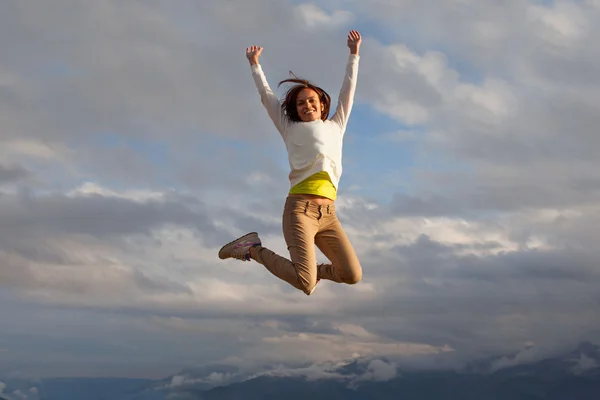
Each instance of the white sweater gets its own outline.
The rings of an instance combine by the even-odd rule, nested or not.
[[[326,170],[337,190],[342,173],[342,142],[353,103],[358,71],[359,56],[351,54],[348,60],[343,81],[334,115],[326,121],[319,120],[308,122],[290,122],[282,111],[281,104],[269,85],[260,64],[251,65],[251,69],[253,78],[261,97],[261,101],[284,141],[287,149],[290,168],[289,179],[291,188],[313,174]]]

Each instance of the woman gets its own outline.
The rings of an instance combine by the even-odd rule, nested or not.
[[[294,78],[279,82],[297,84],[288,90],[282,105],[271,89],[259,63],[262,47],[253,46],[246,49],[246,56],[250,63],[253,79],[269,116],[285,142],[291,170],[289,176],[291,188],[286,199],[283,215],[283,233],[292,260],[283,257],[264,247],[256,232],[249,233],[225,245],[218,253],[221,260],[231,257],[246,261],[252,259],[263,265],[272,273],[308,295],[312,293],[317,283],[322,279],[353,285],[362,279],[362,268],[353,248],[336,215],[335,202],[338,186],[342,171],[342,143],[353,102],[358,71],[359,49],[362,39],[359,32],[353,30],[348,33],[347,43],[350,52],[335,114],[329,120],[330,97],[325,91],[305,80]],[[315,244],[332,263],[317,265]]]

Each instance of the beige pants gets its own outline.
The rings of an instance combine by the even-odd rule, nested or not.
[[[318,205],[308,200],[289,195],[286,200],[283,215],[283,234],[292,260],[283,257],[264,247],[259,246],[254,248],[251,254],[253,259],[263,265],[274,275],[309,295],[319,279],[327,279],[335,282],[354,284],[360,281],[362,277],[362,268],[351,244],[337,217],[335,210],[335,205]],[[317,265],[315,244],[332,263]]]

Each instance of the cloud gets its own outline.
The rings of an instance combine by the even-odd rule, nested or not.
[[[176,9],[139,4],[123,5],[118,2],[108,2],[90,7],[81,7],[65,0],[51,8],[11,7],[6,10],[4,20],[14,39],[3,39],[7,58],[2,67],[7,87],[13,95],[5,99],[7,108],[11,110],[2,137],[8,139],[37,140],[43,136],[46,142],[61,142],[66,137],[79,146],[85,147],[99,135],[117,133],[127,138],[160,139],[167,137],[175,145],[203,142],[206,136],[249,138],[263,137],[268,117],[254,118],[261,106],[252,83],[248,64],[244,57],[244,49],[254,40],[261,40],[265,48],[265,61],[270,65],[279,53],[284,60],[292,51],[286,49],[284,36],[274,37],[256,29],[255,20],[261,19],[261,27],[279,31],[282,26],[288,28],[283,33],[289,42],[304,29],[307,23],[334,25],[348,23],[349,13],[342,10],[328,13],[313,5],[274,5],[268,1],[238,2],[222,5],[183,3]],[[16,40],[23,46],[39,50],[23,56],[10,44]],[[205,38],[223,30],[223,26],[236,27],[229,34],[221,35],[218,43]],[[101,35],[87,35],[85,27],[95,24]],[[284,75],[289,68],[276,72],[267,68],[274,80]],[[222,118],[225,103],[227,110],[234,110],[235,118]],[[66,40],[72,31],[80,31],[79,40]],[[45,41],[41,43],[35,40],[36,32],[44,32]],[[68,29],[60,23],[68,16],[72,22]],[[130,29],[132,19],[137,29]],[[293,62],[300,58],[296,56],[288,61]],[[340,35],[342,46],[346,39]]]
[[[319,364],[315,364],[305,367],[291,368],[280,366],[267,372],[255,375],[250,378],[259,376],[296,377],[302,377],[309,381],[322,380],[333,380],[348,381],[349,387],[355,387],[359,382],[368,381],[386,381],[395,378],[397,374],[396,364],[379,359],[357,359]]]
[[[318,365],[314,364],[310,366],[302,368],[289,368],[281,366],[274,369],[266,373],[253,376],[251,377],[254,378],[265,375],[267,376],[286,377],[301,377],[311,381],[330,379],[347,379],[347,377],[335,370],[335,365],[333,369],[331,365]]]
[[[10,381],[9,384],[0,381],[0,395],[9,400],[37,400],[41,398],[39,389],[35,386],[30,386],[31,382],[16,380],[14,382]],[[11,386],[10,393],[6,393],[4,390]]]
[[[0,164],[0,184],[7,183],[20,180],[26,178],[30,173],[20,165],[13,165],[5,166]]]
[[[367,373],[361,377],[361,380],[386,381],[396,377],[397,375],[397,369],[394,363],[388,363],[378,359],[376,359],[369,362],[368,369],[368,373]]]
[[[205,377],[192,377],[188,375],[174,375],[171,379],[171,383],[164,388],[174,388],[176,389],[184,387],[196,387],[200,385],[204,388],[210,388],[230,383],[234,381],[237,375],[231,373],[211,372]]]
[[[295,14],[307,29],[316,28],[320,28],[335,29],[354,21],[354,17],[353,14],[347,11],[339,10],[334,11],[332,14],[329,14],[321,8],[315,4],[309,3],[304,3],[296,6],[294,10]]]
[[[557,2],[553,8],[539,5],[531,5],[528,9],[528,15],[532,22],[540,24],[546,29],[540,32],[542,38],[554,44],[568,45],[580,39],[588,33],[588,22],[583,14],[582,8],[574,4],[566,2]]]
[[[191,390],[205,390],[215,387],[245,381],[262,377],[277,377],[298,378],[313,381],[331,380],[345,382],[349,388],[353,388],[365,381],[384,381],[392,379],[397,376],[395,364],[384,360],[363,358],[351,358],[344,360],[300,365],[280,364],[269,366],[265,365],[261,371],[244,369],[226,370],[222,365],[207,365],[202,367],[183,370],[171,378],[169,383],[156,386],[157,390],[166,390],[170,393],[179,393]]]
[[[445,2],[405,1],[299,3],[262,1],[179,2],[177,7],[109,1],[84,7],[72,1],[60,0],[48,5],[9,5],[3,10],[0,73],[0,260],[0,308],[13,322],[0,330],[19,343],[2,366],[13,365],[47,374],[118,371],[157,375],[171,373],[201,360],[230,366],[196,375],[179,373],[170,384],[210,384],[255,373],[257,365],[302,364],[306,376],[317,377],[335,373],[319,364],[356,354],[377,359],[364,375],[383,380],[396,368],[453,365],[486,354],[521,354],[498,363],[498,367],[529,360],[534,350],[518,351],[531,340],[552,351],[585,340],[597,341],[598,323],[592,311],[597,303],[600,172],[597,155],[600,81],[598,72],[598,2]],[[345,143],[345,186],[337,200],[339,215],[363,263],[364,279],[355,287],[322,282],[316,295],[306,299],[257,264],[217,260],[219,246],[243,233],[257,230],[267,246],[287,256],[281,232],[281,211],[288,187],[285,148],[258,99],[243,51],[251,43],[265,46],[261,62],[273,86],[291,70],[324,86],[335,100],[347,54],[346,33],[355,24],[364,33],[356,105]],[[34,333],[51,331],[60,354],[48,348],[48,339]],[[47,364],[40,364],[36,354],[46,354]]]
[[[511,357],[506,356],[499,359],[493,362],[490,367],[490,372],[495,372],[501,369],[518,365],[524,364],[528,364],[533,362],[538,361],[543,357],[544,349],[540,349],[535,346],[531,346]]]
[[[360,9],[375,18],[386,22],[390,15],[401,15],[389,28],[395,30],[398,25],[417,30],[422,34],[408,45],[367,46],[370,58],[378,60],[368,66],[362,93],[384,113],[407,124],[424,124],[423,146],[417,146],[424,161],[447,164],[452,170],[421,169],[416,171],[423,184],[418,187],[446,194],[461,204],[479,199],[490,208],[507,194],[514,200],[508,207],[564,204],[574,198],[583,199],[580,192],[570,189],[583,174],[589,184],[599,179],[592,166],[589,149],[598,147],[592,128],[599,105],[592,93],[598,93],[599,81],[591,72],[600,54],[588,51],[588,44],[599,33],[589,25],[598,17],[594,11],[568,2],[557,2],[555,6],[531,6],[515,1],[503,6],[502,10],[488,2],[452,7],[438,6],[435,11],[424,12],[413,2]],[[581,32],[567,27],[587,26],[582,34],[570,35],[569,51],[555,51],[548,47],[545,25],[530,25],[534,14],[569,32]],[[477,25],[499,33],[493,37],[470,34]],[[444,43],[445,53],[429,50],[429,42]],[[506,57],[498,48],[511,48],[512,57]],[[453,32],[453,42],[444,39],[448,32]],[[386,90],[392,81],[399,90]],[[473,75],[472,71],[486,71],[483,76]],[[465,18],[466,11],[477,18]],[[560,168],[567,162],[572,168]],[[415,109],[428,110],[416,114]],[[418,20],[421,28],[414,26]]]
[[[386,357],[391,359],[406,360],[432,356],[453,351],[449,346],[435,346],[419,342],[404,342],[370,332],[363,327],[346,325],[342,327],[322,321],[319,329],[309,329],[302,327],[282,327],[267,329],[260,327],[246,331],[245,339],[254,344],[246,346],[235,354],[221,360],[222,363],[234,365],[243,370],[252,369],[254,365],[282,365],[282,369],[271,372],[279,374],[283,373],[300,374],[314,379],[335,377],[337,372],[330,370],[340,363],[346,363],[349,359]],[[305,371],[305,364],[318,364],[319,367],[311,367]],[[258,342],[250,338],[257,337]],[[328,374],[334,372],[333,376]]]
[[[582,353],[579,358],[575,360],[577,362],[570,369],[576,374],[580,374],[591,369],[598,367],[598,363],[593,358],[589,357]]]

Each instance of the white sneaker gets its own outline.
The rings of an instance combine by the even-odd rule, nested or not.
[[[220,259],[235,258],[244,261],[250,261],[250,256],[249,252],[250,248],[261,244],[261,240],[256,232],[251,232],[227,244],[221,248],[218,254]]]

